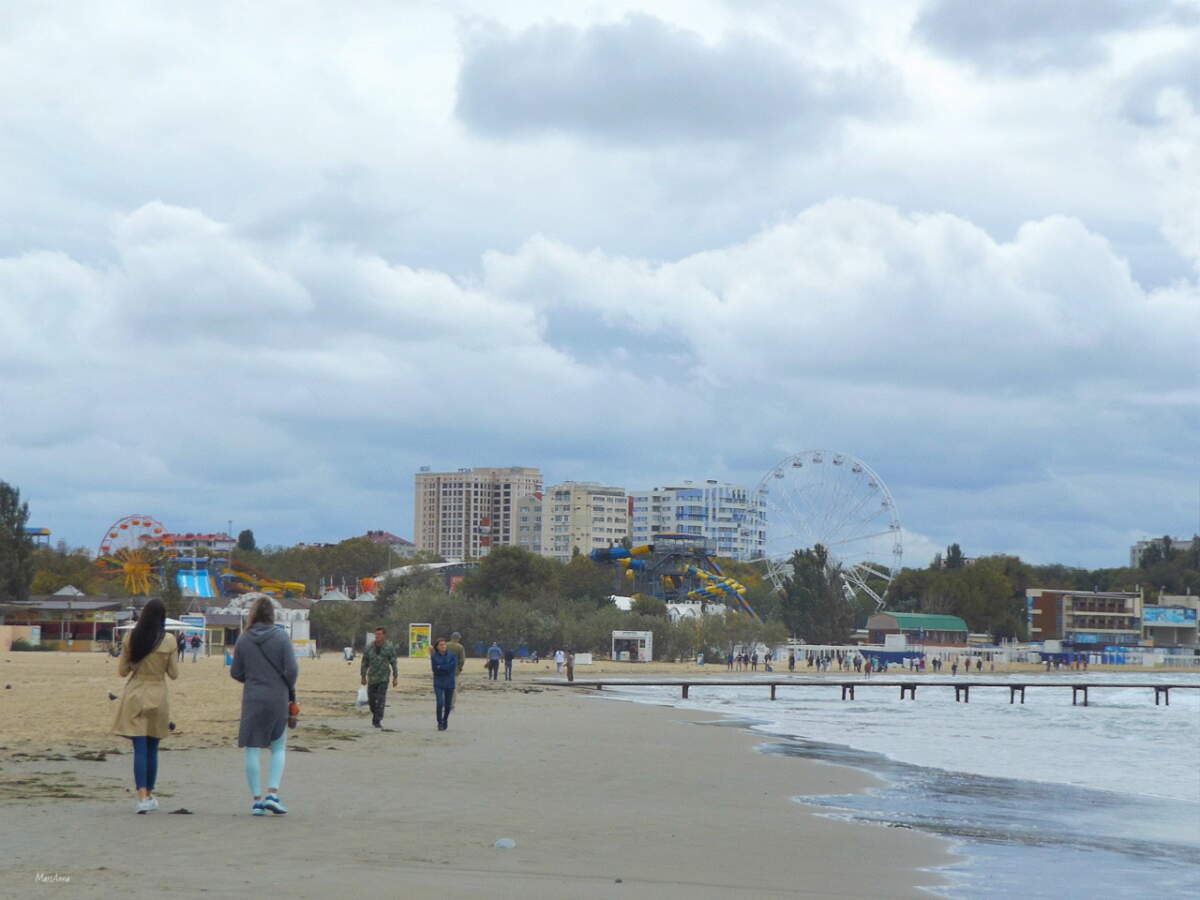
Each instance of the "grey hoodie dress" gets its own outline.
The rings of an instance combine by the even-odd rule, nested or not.
[[[230,676],[244,684],[238,742],[239,747],[267,747],[283,733],[287,726],[289,696],[288,685],[294,687],[299,672],[290,639],[285,631],[272,625],[256,624],[240,636],[235,647]]]

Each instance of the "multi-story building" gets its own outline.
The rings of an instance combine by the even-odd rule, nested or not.
[[[236,547],[237,540],[225,533],[192,533],[165,533],[158,535],[143,535],[140,539],[144,545],[157,547],[170,551],[174,551],[179,555],[188,556],[197,552],[228,553]]]
[[[465,468],[449,473],[435,473],[423,470],[415,475],[414,543],[418,549],[449,557],[465,559],[483,557],[494,547],[516,544],[516,533],[513,514],[518,498],[542,491],[542,475],[537,468],[507,467],[503,468]]]
[[[516,506],[516,545],[532,553],[541,553],[543,529],[542,525],[543,503],[543,494],[539,493],[529,494],[518,498]]]
[[[542,500],[541,526],[542,530],[541,554],[565,562],[570,560],[576,549],[585,555],[596,549],[614,546],[628,536],[628,506],[624,489],[592,483],[567,482],[547,489]]]
[[[699,485],[687,480],[678,486],[657,487],[652,490],[630,492],[630,537],[635,546],[653,542],[656,534],[665,532],[704,536],[707,549],[715,555],[740,560],[749,560],[761,556],[765,543],[765,533],[755,525],[753,502],[747,488],[708,479]]]
[[[1196,648],[1200,645],[1200,628],[1197,621],[1200,616],[1200,598],[1195,595],[1163,595],[1159,596],[1155,604],[1146,603],[1143,607],[1143,631],[1144,639],[1151,642],[1154,647],[1173,647]]]
[[[1183,550],[1191,547],[1193,539],[1180,537],[1171,538],[1165,537],[1149,538],[1138,541],[1130,547],[1130,568],[1136,568],[1141,565],[1144,554],[1153,547],[1160,555],[1169,549],[1176,550]]]
[[[1137,646],[1142,640],[1143,599],[1140,592],[1102,592],[1031,588],[1026,590],[1027,624],[1031,641],[1060,640],[1064,645],[1079,648],[1102,646]]]

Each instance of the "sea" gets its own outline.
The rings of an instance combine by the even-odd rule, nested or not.
[[[679,688],[619,685],[604,694],[619,699],[721,714],[712,724],[739,727],[771,739],[758,750],[863,769],[880,778],[880,787],[849,795],[796,797],[797,802],[820,807],[826,815],[867,823],[918,829],[949,839],[962,861],[939,870],[950,882],[930,892],[945,897],[1101,898],[1200,897],[1200,689],[1171,690],[1170,705],[1154,705],[1154,690],[1133,684],[1200,684],[1198,674],[1103,672],[909,678],[919,684],[916,701],[900,699],[897,687],[859,687],[854,701],[842,701],[838,686],[781,686],[773,703],[766,687],[753,682],[788,676],[747,677],[745,687],[691,687],[689,700],[681,700]],[[1006,687],[972,688],[969,703],[956,702],[954,689],[923,684],[927,680],[1027,684],[1025,703],[1010,703]],[[1089,690],[1088,705],[1072,705],[1072,690],[1048,684],[1065,682],[1100,685]]]

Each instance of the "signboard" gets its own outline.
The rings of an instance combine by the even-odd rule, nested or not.
[[[1147,625],[1157,625],[1182,627],[1195,626],[1197,622],[1197,610],[1183,607],[1164,607],[1144,606],[1143,611],[1143,622]]]
[[[291,641],[293,648],[294,654],[297,659],[308,658],[316,658],[316,640],[294,640]]]
[[[428,658],[430,652],[431,630],[431,623],[409,623],[409,650],[408,654],[410,658]]]
[[[205,631],[206,617],[203,615],[196,615],[186,614],[179,616],[179,621],[183,623],[186,627],[184,631],[185,636],[189,641],[193,635],[198,635],[203,641],[206,637]]]
[[[41,644],[41,625],[33,625],[29,627],[29,644],[36,646]]]

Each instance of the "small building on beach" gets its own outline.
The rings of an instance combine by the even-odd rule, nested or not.
[[[966,646],[968,642],[968,629],[964,620],[957,616],[945,614],[927,614],[881,611],[871,616],[867,623],[870,643],[882,645],[886,643],[886,635],[904,634],[909,645],[919,644],[949,646]]]

